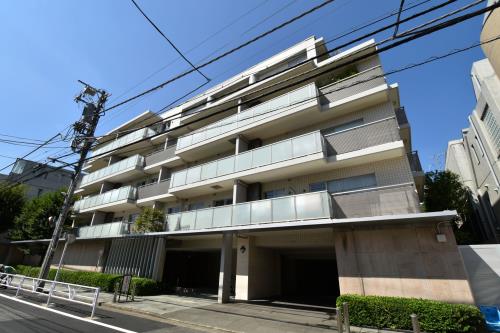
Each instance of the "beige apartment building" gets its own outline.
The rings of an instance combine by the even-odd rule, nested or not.
[[[400,101],[398,84],[387,82],[378,55],[367,56],[376,50],[373,39],[333,55],[328,54],[322,38],[310,37],[163,114],[146,112],[108,133],[94,151],[94,158],[88,162],[78,193],[83,197],[73,205],[77,214],[78,240],[69,247],[65,263],[67,267],[121,274],[129,273],[162,281],[167,290],[183,289],[216,293],[220,302],[277,297],[332,302],[338,294],[350,293],[419,297],[455,302],[473,303],[469,285],[450,225],[457,213],[449,212],[420,213],[419,198],[423,189],[423,174],[417,154],[412,149],[410,126]],[[165,213],[164,231],[139,234],[134,231],[133,224],[142,208],[150,206]]]

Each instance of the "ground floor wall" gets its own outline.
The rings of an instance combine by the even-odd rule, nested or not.
[[[462,259],[458,250],[451,227],[441,225],[438,232],[446,234],[446,242],[438,242],[436,236],[437,232],[436,225],[402,225],[400,226],[389,226],[343,229],[335,231],[335,245],[338,267],[340,288],[341,294],[352,294],[415,297],[455,303],[473,304],[474,302]]]
[[[107,240],[80,240],[68,245],[63,262],[63,267],[67,269],[87,271],[101,272],[105,264]],[[59,242],[51,264],[54,268],[58,265],[64,246],[64,242]]]

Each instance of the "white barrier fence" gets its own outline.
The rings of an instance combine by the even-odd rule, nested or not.
[[[0,274],[0,286],[16,290],[15,296],[18,297],[21,291],[41,295],[47,296],[47,304],[48,306],[53,299],[63,300],[72,303],[89,306],[92,307],[90,319],[94,317],[96,306],[98,303],[100,288],[54,281],[50,280],[46,280],[13,274]]]

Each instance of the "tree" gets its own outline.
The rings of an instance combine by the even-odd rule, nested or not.
[[[12,240],[22,240],[45,239],[50,238],[53,231],[55,220],[59,215],[64,199],[64,195],[59,191],[54,192],[49,192],[42,195],[27,202],[23,207],[20,215],[15,218],[13,228],[10,230],[9,235]],[[53,217],[53,222],[49,224],[49,217]],[[69,221],[69,218],[65,223],[66,225]]]
[[[142,233],[147,232],[156,232],[163,231],[164,215],[163,211],[149,207],[145,207],[137,218],[135,222],[134,228],[136,232]]]
[[[25,203],[25,187],[22,185],[12,186],[8,183],[0,182],[0,233],[10,229],[13,225],[15,217],[19,215]]]
[[[437,171],[427,172],[425,177],[424,198],[425,211],[456,210],[463,224],[460,229],[453,223],[453,228],[458,244],[469,244],[479,242],[479,237],[473,226],[475,217],[474,214],[469,189],[462,184],[458,175],[450,171]]]

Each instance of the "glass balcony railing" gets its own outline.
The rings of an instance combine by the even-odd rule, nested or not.
[[[129,232],[129,223],[123,222],[114,222],[112,223],[107,223],[91,226],[83,226],[78,229],[78,238],[100,238],[113,237],[128,234]]]
[[[322,192],[316,192],[256,201],[178,213],[167,215],[166,231],[177,231],[194,230],[260,224],[326,218],[331,218],[332,213],[331,210],[330,195],[326,191]]]
[[[122,136],[111,142],[106,144],[103,146],[94,150],[93,152],[93,156],[105,153],[111,151],[120,147],[146,138],[154,135],[157,133],[153,129],[147,128],[142,129],[138,130],[126,135]]]
[[[306,102],[311,100],[317,96],[316,84],[312,83],[305,86],[255,106],[235,115],[223,119],[207,126],[189,135],[183,136],[178,139],[177,150],[183,149],[190,146],[228,132],[242,127],[266,118],[271,117],[282,112],[284,108],[291,106],[297,106],[302,102]]]
[[[129,185],[103,193],[98,195],[92,196],[76,201],[73,209],[77,212],[108,204],[115,202],[126,200],[136,200],[136,187]]]
[[[242,171],[260,167],[316,153],[323,152],[322,134],[318,131],[285,140],[225,158],[172,173],[172,180],[170,188],[181,186]]]
[[[127,158],[96,171],[82,177],[81,186],[85,186],[86,185],[122,172],[131,169],[138,167],[142,167],[144,162],[144,157],[140,155],[134,155],[134,156]]]
[[[423,172],[422,166],[420,161],[419,156],[417,151],[413,151],[407,154],[412,172]]]

